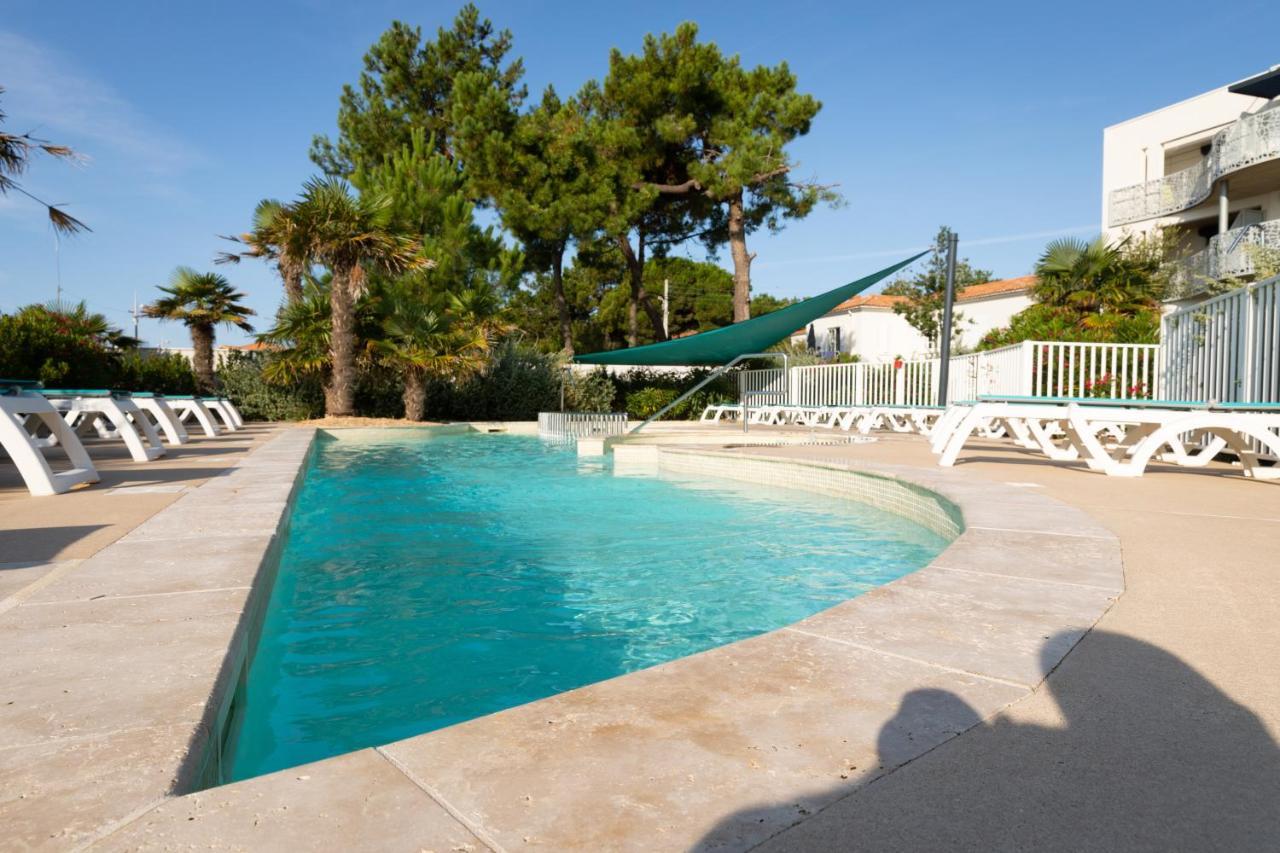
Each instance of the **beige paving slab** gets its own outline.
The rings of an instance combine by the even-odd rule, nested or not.
[[[180,765],[192,736],[191,725],[133,728],[102,734],[0,750],[0,850],[73,850],[132,814],[160,801],[174,783],[173,769]]]
[[[906,759],[978,722],[973,713],[989,714],[1023,694],[1020,688],[785,631],[770,634],[382,748],[399,765],[506,849],[683,850],[713,827],[717,818],[746,800],[773,799],[776,807],[746,823],[721,827],[719,841],[739,850],[823,806],[884,762]],[[963,697],[963,702],[901,704],[910,689],[934,690],[937,696]]]
[[[971,529],[965,536],[955,542],[935,561],[934,565],[1023,578],[1094,586],[1119,593],[1124,587],[1120,545],[1118,540],[1086,537],[1051,536],[1035,533]]]
[[[328,851],[403,851],[407,853],[426,851],[482,851],[490,848],[381,755],[372,750],[362,750],[317,765],[305,765],[272,775],[168,801],[91,847],[95,851],[154,851],[182,849]]]
[[[27,599],[28,604],[47,604],[53,602],[84,601],[123,596],[163,595],[251,586],[260,568],[261,556],[271,548],[276,536],[264,533],[255,535],[213,537],[193,547],[189,544],[178,546],[150,541],[123,541],[115,543],[110,549],[86,561],[56,584],[42,589]]]
[[[25,563],[0,563],[0,600],[27,587],[44,576],[58,564],[51,562],[27,562]]]
[[[1037,684],[1109,606],[1115,594],[1103,590],[1008,577],[985,576],[925,568],[842,605],[797,623],[795,629],[884,651],[1030,686]]]
[[[124,536],[121,541],[126,543],[165,540],[207,540],[221,536],[249,536],[270,534],[277,528],[279,518],[286,506],[286,500],[273,500],[254,505],[253,512],[246,512],[242,507],[234,505],[212,505],[205,501],[188,503],[180,502],[164,513],[152,518]]]
[[[123,598],[19,607],[0,620],[0,701],[0,745],[13,746],[176,722],[196,723],[203,714],[216,675],[236,633],[248,588],[178,595]]]

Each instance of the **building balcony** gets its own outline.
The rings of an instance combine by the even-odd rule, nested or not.
[[[1229,230],[1211,238],[1207,248],[1180,260],[1173,279],[1171,298],[1186,298],[1203,291],[1211,284],[1229,278],[1240,278],[1252,276],[1258,272],[1255,266],[1258,248],[1280,252],[1280,220],[1271,220]]]
[[[1216,180],[1256,164],[1280,159],[1280,101],[1273,101],[1256,113],[1246,115],[1214,135],[1209,153],[1196,165],[1147,182],[1111,191],[1108,198],[1108,226],[1115,227],[1178,213],[1192,208],[1208,199]]]

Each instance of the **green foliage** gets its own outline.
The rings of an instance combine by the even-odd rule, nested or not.
[[[304,420],[318,417],[323,414],[324,400],[321,379],[316,376],[299,377],[287,383],[273,383],[268,380],[266,368],[270,358],[260,353],[232,353],[219,370],[221,390],[236,405],[246,420],[285,421]]]
[[[605,369],[601,368],[583,373],[570,372],[565,379],[565,407],[567,411],[576,412],[605,413],[614,412],[614,401],[617,394],[617,387]]]
[[[28,306],[11,315],[0,315],[0,375],[7,378],[36,379],[51,387],[106,388],[176,394],[194,393],[195,379],[190,363],[180,355],[165,353],[145,354],[121,345],[121,341],[132,346],[133,340],[109,325],[102,315],[89,312],[84,303],[73,306]]]
[[[164,394],[183,395],[197,393],[196,378],[190,362],[181,354],[163,352],[144,354],[136,352],[125,352],[119,360],[117,378],[113,387]]]
[[[626,409],[630,417],[643,420],[649,418],[676,399],[678,392],[671,388],[644,387],[631,392],[626,395]]]
[[[321,134],[313,138],[311,159],[329,175],[350,176],[360,167],[372,167],[410,143],[413,132],[418,128],[434,141],[437,151],[453,160],[454,127],[452,116],[455,80],[475,74],[514,108],[527,94],[519,82],[524,70],[519,59],[503,66],[512,41],[509,31],[496,31],[489,19],[481,19],[476,7],[469,3],[460,10],[451,29],[439,28],[434,41],[423,42],[421,29],[396,20],[366,54],[358,87],[343,86],[337,122],[339,133],[336,143]]]
[[[234,326],[249,332],[254,330],[248,318],[256,313],[241,302],[247,295],[235,289],[225,277],[215,273],[200,273],[189,267],[179,266],[171,275],[169,285],[158,287],[163,296],[144,307],[144,313],[150,317],[181,322],[188,327],[212,329],[218,325]]]
[[[1128,315],[1115,313],[1083,317],[1071,308],[1041,304],[1035,304],[1014,315],[1009,326],[992,330],[983,337],[978,346],[978,350],[994,349],[1028,340],[1130,343],[1158,343],[1160,331],[1160,311],[1156,307]]]
[[[1159,277],[1160,259],[1145,249],[1145,244],[1135,244],[1127,239],[1111,245],[1101,236],[1090,242],[1074,238],[1063,238],[1050,242],[1037,263],[1034,295],[1039,303],[1072,310],[1081,315],[1082,322],[1088,317],[1113,313],[1132,315],[1149,310],[1158,304],[1163,291]]]
[[[612,377],[617,389],[618,408],[626,411],[634,418],[646,418],[706,377],[711,371],[702,367],[685,372],[675,372],[640,369]],[[664,415],[664,420],[696,419],[707,405],[737,400],[737,374],[732,371],[715,380]],[[656,406],[652,405],[659,400],[663,401]]]
[[[1061,239],[1050,242],[1037,264],[1034,294],[1038,303],[1013,316],[1008,327],[992,330],[984,336],[977,349],[989,349],[1029,340],[1131,343],[1158,343],[1160,331],[1159,299],[1163,289],[1160,252],[1152,250],[1152,243],[1123,241],[1112,245],[1100,238],[1089,242],[1076,239]]]
[[[699,42],[697,25],[685,22],[673,34],[647,35],[640,56],[625,56],[615,48],[610,58],[610,70],[602,89],[601,113],[613,124],[614,159],[627,160],[627,168],[618,168],[619,184],[640,194],[636,215],[626,218],[627,226],[653,229],[653,217],[665,220],[656,230],[679,239],[698,232],[709,246],[731,244],[736,278],[735,299],[745,314],[749,293],[751,255],[746,250],[746,236],[762,226],[779,231],[784,220],[804,218],[821,202],[838,203],[839,197],[831,188],[798,180],[788,145],[808,133],[821,104],[812,96],[798,92],[796,79],[786,64],[745,69],[736,55],[725,56],[714,43]]]
[[[947,255],[951,229],[945,225],[940,227],[935,237],[932,252],[924,269],[911,276],[896,279],[884,288],[884,294],[907,297],[907,301],[895,304],[892,309],[924,336],[932,348],[938,345],[943,311],[945,304]],[[957,293],[969,286],[992,280],[992,271],[972,267],[967,259],[957,258],[954,287]],[[964,314],[953,310],[952,319],[953,338],[959,334]]]
[[[387,229],[416,239],[420,255],[431,263],[410,273],[415,285],[433,295],[482,288],[494,288],[504,294],[515,290],[524,265],[521,252],[506,248],[494,227],[481,228],[475,221],[475,210],[465,177],[448,158],[438,152],[422,129],[414,129],[406,146],[389,153],[380,163],[358,169],[352,180],[361,193],[386,199],[388,214]]]
[[[577,98],[563,102],[549,86],[537,108],[518,116],[511,101],[481,75],[474,73],[458,78],[455,117],[459,119],[458,144],[473,188],[496,205],[505,227],[523,243],[531,268],[550,273],[549,288],[562,350],[572,352],[572,319],[564,298],[563,257],[571,240],[588,238],[608,216],[613,198],[602,161],[600,125]]]

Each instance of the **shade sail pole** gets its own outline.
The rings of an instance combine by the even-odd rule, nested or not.
[[[956,268],[956,260],[958,236],[952,231],[948,236],[945,277],[945,292],[942,319],[939,373],[938,405],[947,406],[948,402],[950,357]]]
[[[656,420],[702,388],[724,374],[742,360],[750,358],[781,358],[784,365],[783,369],[784,381],[787,377],[788,357],[785,353],[777,352],[765,352],[761,353],[749,353],[738,355],[726,364],[719,367],[701,381],[650,417],[629,431],[630,435],[638,432],[650,423]]]

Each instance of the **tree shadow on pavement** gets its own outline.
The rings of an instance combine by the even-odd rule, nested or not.
[[[1146,642],[1115,633],[1094,630],[1035,693],[986,723],[956,695],[936,690],[914,691],[903,696],[897,715],[879,733],[880,764],[889,771],[912,755],[910,721],[920,721],[922,710],[972,720],[972,728],[927,753],[848,792],[846,787],[832,791],[834,803],[769,839],[743,839],[741,827],[778,812],[776,803],[728,817],[699,842],[698,849],[745,849],[764,841],[757,849],[770,851],[899,850],[1280,850],[1280,748],[1258,716],[1228,696],[1176,656]],[[1278,677],[1274,671],[1256,673],[1259,680]]]

